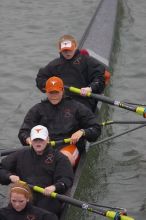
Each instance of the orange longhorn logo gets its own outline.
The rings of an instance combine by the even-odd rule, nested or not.
[[[36,219],[35,215],[30,215],[28,214],[26,218],[29,220],[35,220]]]
[[[38,133],[43,129],[39,128],[41,129],[35,129],[37,133]]]
[[[54,86],[56,82],[54,81],[52,81],[52,83]]]

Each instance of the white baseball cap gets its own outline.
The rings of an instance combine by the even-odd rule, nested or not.
[[[75,38],[73,36],[69,35],[63,35],[59,40],[58,44],[59,48],[60,53],[61,52],[65,50],[74,51],[77,49],[77,42]]]
[[[48,129],[45,127],[41,125],[36,125],[38,126],[33,127],[31,130],[30,136],[31,140],[38,139],[47,140],[48,136],[49,136]]]
[[[73,44],[72,41],[67,40],[62,42],[61,43],[61,51],[68,50],[72,51],[76,49],[75,44],[74,46],[74,42]]]

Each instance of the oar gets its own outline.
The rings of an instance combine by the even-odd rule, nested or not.
[[[66,139],[55,141],[51,141],[49,142],[50,146],[54,147],[65,143],[70,143],[70,138],[66,138]],[[21,150],[25,148],[28,148],[28,146],[24,146],[26,147],[20,148],[11,149],[5,150],[0,152],[0,156],[5,156],[17,151]]]
[[[146,104],[140,103],[131,102],[128,100],[123,100],[121,101],[127,104],[133,105],[142,106],[146,107]]]
[[[113,139],[121,136],[129,133],[136,130],[144,127],[145,125],[146,127],[146,124],[142,124],[142,125],[136,127],[125,131],[116,135],[114,135],[104,139],[90,144],[90,147],[103,143]]]
[[[139,126],[125,131],[116,135],[114,135],[99,141],[91,143],[90,145],[91,147],[97,145],[108,141],[121,136],[129,133],[138,129],[142,128],[142,127],[146,126],[146,124],[143,124]],[[16,149],[11,149],[5,150],[0,152],[0,156],[4,156],[9,155],[9,154],[17,151],[23,149],[21,148],[14,148]],[[59,143],[61,144],[66,143],[70,143],[70,138],[65,139],[60,141],[51,141],[50,144],[51,142],[51,146],[57,146],[55,145]],[[29,147],[24,147],[27,148]]]
[[[101,205],[94,203],[90,203],[91,205],[96,206],[102,208],[107,208],[111,210],[115,210],[113,211],[117,210],[126,215],[127,215],[127,209],[118,207],[113,207],[109,206]]]
[[[96,100],[104,102],[108,104],[116,106],[120,108],[125,109],[130,111],[135,112],[140,115],[142,115],[145,119],[146,117],[146,106],[145,108],[141,106],[134,107],[134,106],[127,105],[126,103],[116,100],[112,100],[112,99],[106,96],[102,95],[95,94],[90,92],[88,92],[86,96],[89,97],[96,99]],[[80,91],[82,91],[78,88],[65,86],[65,89],[66,87],[69,91],[80,95]]]
[[[137,120],[133,121],[122,121],[114,120],[116,121],[108,120],[110,121],[101,122],[100,125],[103,126],[114,124],[146,124],[146,120],[142,121]]]
[[[132,217],[123,215],[122,213],[116,211],[110,210],[106,210],[102,208],[98,208],[97,210],[97,207],[86,202],[81,201],[70,197],[65,195],[57,194],[59,193],[52,192],[49,196],[55,199],[57,199],[56,198],[64,202],[66,202],[72,205],[88,211],[94,213],[107,217],[111,219],[116,220],[116,216],[117,218],[117,220],[119,219],[122,220],[135,220]],[[44,188],[38,187],[40,186],[35,186],[28,184],[33,190],[40,193],[44,193]]]

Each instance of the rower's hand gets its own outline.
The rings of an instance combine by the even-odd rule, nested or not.
[[[14,175],[10,175],[9,178],[10,179],[12,183],[16,183],[16,182],[20,181],[20,180],[19,176]]]
[[[49,186],[45,188],[44,189],[44,195],[48,196],[57,189],[56,188],[54,185],[50,185],[52,186]]]
[[[85,96],[86,96],[88,92],[92,92],[92,91],[91,87],[84,87],[86,88],[81,88],[80,93],[80,95]]]
[[[77,132],[73,133],[70,139],[70,144],[76,144],[79,140],[84,134],[83,130],[78,130]]]
[[[26,142],[30,147],[31,145],[31,140],[29,136],[26,140]]]

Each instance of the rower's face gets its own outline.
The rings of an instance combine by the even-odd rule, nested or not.
[[[13,208],[18,212],[22,211],[26,206],[28,201],[29,201],[24,195],[19,193],[13,192],[12,191],[10,201],[12,205]]]
[[[49,140],[47,139],[48,140],[43,140],[38,138],[36,139],[35,139],[31,141],[32,145],[33,148],[37,155],[42,155],[46,147]]]
[[[63,91],[58,91],[60,92],[56,91],[54,91],[46,93],[49,101],[51,102],[51,104],[55,105],[59,103],[62,99],[63,95]]]
[[[61,52],[65,59],[69,60],[70,58],[71,60],[74,55],[76,51],[77,50],[71,50],[73,51],[67,50],[65,50]]]

